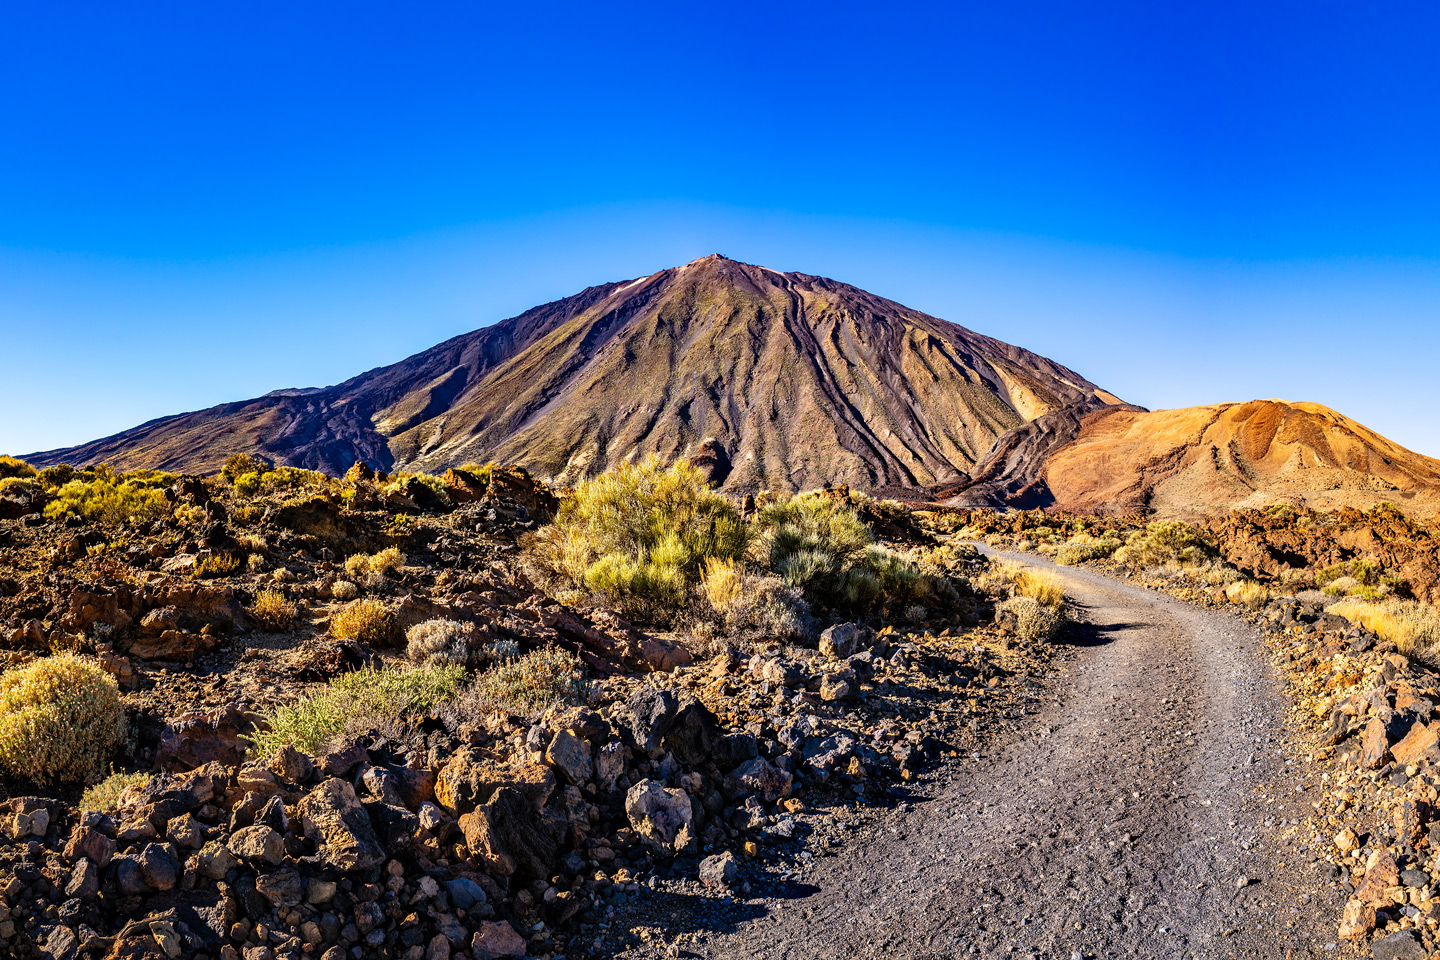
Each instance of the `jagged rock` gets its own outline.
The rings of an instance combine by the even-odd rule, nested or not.
[[[733,853],[725,851],[706,858],[701,863],[699,869],[699,879],[707,886],[727,890],[737,882],[740,873],[739,864]]]
[[[276,865],[282,861],[284,856],[283,837],[270,826],[254,825],[233,832],[227,842],[227,849],[236,857],[243,861]]]
[[[471,948],[476,960],[497,960],[508,957],[524,957],[528,952],[527,943],[508,922],[502,921],[490,922],[482,922],[472,940]]]
[[[534,879],[549,876],[564,829],[563,825],[537,812],[528,797],[513,788],[500,787],[488,802],[461,817],[458,823],[471,851],[490,871],[499,876],[515,875],[523,879]]]
[[[95,829],[79,823],[73,829],[63,853],[67,859],[86,858],[102,869],[108,866],[117,850],[114,840]]]
[[[692,832],[693,809],[689,796],[684,790],[665,787],[655,780],[645,779],[631,787],[626,796],[625,811],[633,829],[654,848],[667,853],[683,852],[695,844]]]
[[[293,907],[301,902],[304,891],[304,881],[294,869],[284,868],[256,877],[255,890],[267,899],[273,908]]]
[[[1421,721],[1416,721],[1405,737],[1391,747],[1391,753],[1396,763],[1405,766],[1416,763],[1423,758],[1433,760],[1440,759],[1440,748],[1437,748],[1437,741],[1440,741],[1440,724],[1430,726]]]
[[[1382,762],[1389,746],[1386,734],[1386,725],[1380,718],[1376,717],[1371,719],[1365,727],[1359,760],[1361,767],[1365,769],[1377,769]]]
[[[156,765],[167,771],[184,771],[212,762],[217,762],[230,766],[238,765],[245,757],[248,745],[241,737],[250,732],[254,726],[234,703],[209,710],[190,711],[177,717],[162,730]]]
[[[822,675],[819,694],[823,702],[840,702],[852,700],[859,696],[860,691],[858,678],[853,670],[847,668]]]
[[[822,780],[843,769],[851,758],[856,746],[855,738],[846,733],[838,733],[828,737],[812,737],[806,741],[802,753],[806,767],[815,775]]]
[[[646,685],[637,690],[625,701],[622,720],[622,733],[628,746],[649,753],[659,750],[664,736],[672,726],[679,708],[679,700],[673,692]]]
[[[1375,941],[1372,945],[1372,957],[1376,960],[1425,960],[1430,955],[1423,945],[1417,932],[1413,930],[1402,930]]]
[[[552,738],[545,752],[546,762],[560,772],[568,783],[578,785],[588,782],[594,774],[594,768],[590,744],[570,730],[562,730]]]
[[[701,766],[711,758],[715,741],[721,736],[719,722],[715,715],[702,703],[692,700],[678,710],[670,728],[663,736],[662,743],[681,763],[690,766]]]
[[[435,801],[453,815],[461,815],[488,801],[500,788],[510,788],[524,795],[537,810],[547,802],[556,787],[556,777],[552,770],[542,765],[525,763],[503,766],[488,759],[476,749],[470,748],[455,752],[438,773],[434,788]]]
[[[843,660],[855,654],[865,642],[873,639],[873,631],[854,623],[844,623],[831,626],[822,632],[819,643],[819,648],[822,653],[834,658]]]
[[[309,779],[313,771],[313,764],[309,757],[301,753],[291,745],[287,744],[277,751],[269,760],[269,768],[286,783],[299,784]]]
[[[603,745],[595,755],[595,779],[598,786],[603,790],[613,789],[617,780],[625,771],[625,746],[617,740]]]
[[[792,775],[762,757],[758,757],[737,768],[727,775],[724,781],[724,791],[732,800],[754,795],[770,804],[789,793],[793,779]]]
[[[379,865],[385,858],[385,852],[376,835],[370,819],[349,783],[333,778],[323,782],[303,798],[297,806],[297,813],[305,835],[319,844],[318,854],[322,863],[331,869],[343,871],[366,869]]]

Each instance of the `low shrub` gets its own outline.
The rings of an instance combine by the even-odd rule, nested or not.
[[[1065,600],[1063,579],[1053,571],[1024,566],[1019,564],[1002,564],[1001,571],[1011,582],[1017,595],[1031,599],[1045,606],[1057,609],[1062,608]]]
[[[287,632],[293,628],[298,618],[298,607],[279,591],[266,589],[258,592],[253,603],[248,610],[249,616],[264,630],[274,633]]]
[[[372,555],[354,554],[345,561],[344,569],[349,576],[361,579],[388,575],[400,569],[406,561],[406,556],[396,547],[390,546]]]
[[[330,594],[335,600],[344,601],[348,601],[357,597],[359,593],[358,587],[354,582],[343,580],[337,580],[330,586]]]
[[[196,562],[192,570],[192,575],[198,579],[209,579],[230,576],[240,569],[242,562],[238,556],[225,550],[206,555]]]
[[[1114,555],[1116,560],[1134,569],[1172,565],[1199,565],[1216,555],[1215,549],[1207,543],[1187,524],[1173,520],[1158,520],[1150,523],[1143,529],[1132,533],[1124,546],[1117,550]]]
[[[1016,633],[1023,639],[1033,642],[1051,642],[1059,637],[1065,620],[1062,612],[1055,606],[1044,604],[1029,596],[1019,595],[997,604],[997,616],[1013,618]]]
[[[152,774],[143,772],[112,773],[102,781],[87,788],[79,801],[78,808],[83,811],[94,811],[107,814],[115,812],[124,805],[129,797],[137,797],[152,779]]]
[[[1098,537],[1084,532],[1061,544],[1057,549],[1055,555],[1056,562],[1062,565],[1071,566],[1093,560],[1110,557],[1122,546],[1122,542],[1116,537],[1108,533]]]
[[[472,649],[479,633],[474,624],[444,619],[433,619],[414,625],[407,632],[406,656],[416,663],[431,665],[451,665],[466,666],[472,663]]]
[[[453,699],[460,692],[465,672],[461,667],[410,668],[365,668],[341,675],[320,691],[291,705],[278,707],[262,715],[257,733],[249,737],[251,755],[268,756],[287,744],[305,752],[312,752],[337,734],[401,721],[434,711]]]
[[[93,660],[68,654],[43,658],[0,675],[0,764],[15,773],[40,783],[81,782],[103,770],[106,761],[125,733],[125,716],[115,680]]]
[[[709,558],[736,559],[744,553],[747,533],[732,502],[710,489],[703,473],[683,460],[666,467],[654,456],[640,463],[623,463],[580,485],[562,502],[554,522],[542,529],[536,543],[536,558],[554,574],[602,595],[634,617],[668,620],[684,607],[690,588],[699,582],[702,564]]]
[[[0,455],[0,479],[17,478],[27,479],[36,478],[38,474],[35,468],[26,462],[12,456]]]
[[[388,645],[396,629],[393,615],[386,605],[379,600],[366,598],[355,601],[331,617],[329,629],[332,636],[341,639],[353,640],[372,645]]]
[[[1260,607],[1268,601],[1270,596],[1269,591],[1261,584],[1252,580],[1239,580],[1229,584],[1225,589],[1225,595],[1231,602],[1252,607]]]
[[[256,488],[258,489],[259,476],[272,468],[273,464],[265,458],[243,453],[232,455],[220,470],[220,476],[227,482],[235,486],[238,479],[245,476],[256,475]]]
[[[533,718],[556,706],[581,705],[590,703],[595,695],[583,664],[575,654],[558,647],[546,647],[500,663],[480,676],[452,705],[452,710],[460,717],[473,718],[500,711]]]
[[[716,615],[728,639],[744,641],[770,639],[795,642],[807,638],[813,630],[808,605],[799,591],[775,576],[755,576],[734,561],[711,560],[701,586],[704,597]]]

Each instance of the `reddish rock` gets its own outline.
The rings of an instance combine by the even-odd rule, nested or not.
[[[494,960],[506,957],[523,957],[528,949],[526,942],[507,921],[491,922],[487,921],[481,923],[472,940],[471,948],[477,960]]]
[[[1391,747],[1391,752],[1397,764],[1404,766],[1416,763],[1423,758],[1440,759],[1440,749],[1437,749],[1437,741],[1440,741],[1440,725],[1431,726],[1417,720],[1403,739]]]
[[[1381,765],[1388,749],[1385,724],[1378,718],[1371,718],[1364,730],[1359,759],[1360,766],[1364,769],[1371,770],[1376,769]]]

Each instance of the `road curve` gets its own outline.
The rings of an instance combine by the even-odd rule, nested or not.
[[[1315,789],[1289,747],[1277,683],[1258,635],[1240,619],[1204,610],[1091,571],[1058,567],[1087,639],[1056,684],[1054,701],[1007,744],[952,769],[923,802],[889,813],[835,856],[820,859],[804,878],[814,892],[794,899],[751,902],[745,916],[697,932],[679,956],[834,960],[844,957],[1220,958],[1336,956],[1335,931],[1340,905],[1308,848],[1302,821]],[[1028,555],[1013,558],[1032,565],[1049,565]]]

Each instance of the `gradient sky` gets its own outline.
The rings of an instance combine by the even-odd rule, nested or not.
[[[1324,402],[1422,453],[1440,457],[1440,72],[1438,8],[1419,4],[730,4],[649,5],[233,4],[7,5],[0,18],[0,451],[20,453],[84,442],[155,417],[288,387],[329,384],[598,282],[641,276],[709,253],[836,278],[1055,358],[1130,401],[1157,408],[1266,397]]]

